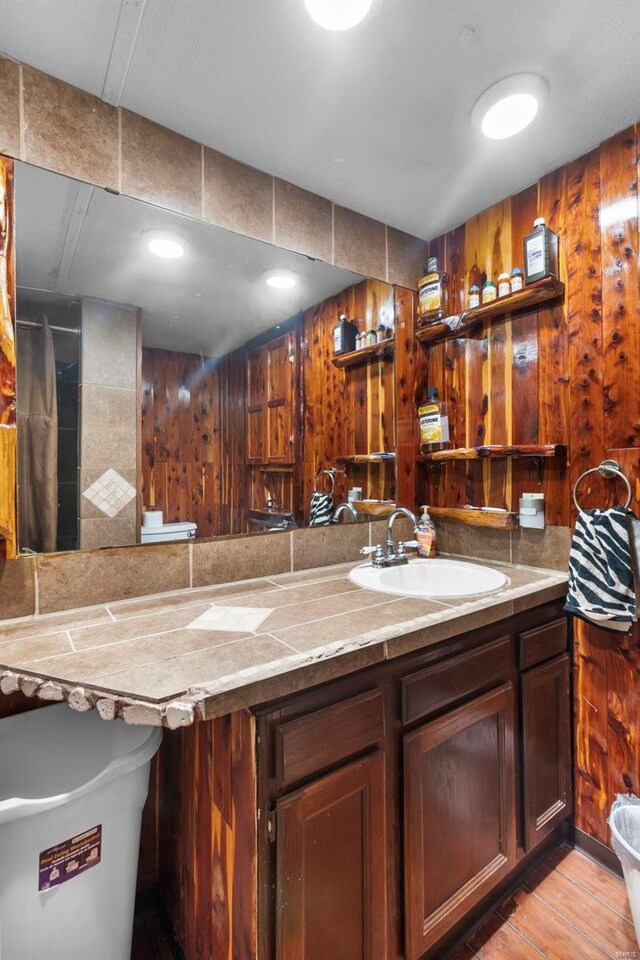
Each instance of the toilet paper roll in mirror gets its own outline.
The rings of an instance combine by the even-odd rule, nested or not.
[[[150,527],[161,527],[163,524],[163,511],[146,511],[143,515],[143,527],[147,528]]]

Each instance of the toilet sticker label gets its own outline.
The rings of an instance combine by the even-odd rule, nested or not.
[[[102,829],[100,824],[79,835],[58,844],[40,853],[39,862],[39,891],[48,890],[73,878],[99,863],[101,859]]]

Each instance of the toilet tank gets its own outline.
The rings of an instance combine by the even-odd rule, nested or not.
[[[196,535],[197,525],[192,522],[175,522],[173,523],[166,523],[158,526],[146,527],[141,527],[141,543],[156,543],[161,542],[193,539]]]

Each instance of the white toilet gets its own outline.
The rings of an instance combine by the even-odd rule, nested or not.
[[[147,511],[143,516],[143,524],[141,530],[141,543],[154,543],[195,539],[197,526],[195,522],[176,522],[164,523],[162,511]]]

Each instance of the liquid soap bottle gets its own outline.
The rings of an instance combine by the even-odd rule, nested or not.
[[[416,539],[418,544],[416,552],[418,557],[427,558],[431,558],[436,557],[437,535],[435,526],[428,512],[428,505],[422,505],[423,512],[416,530]]]

